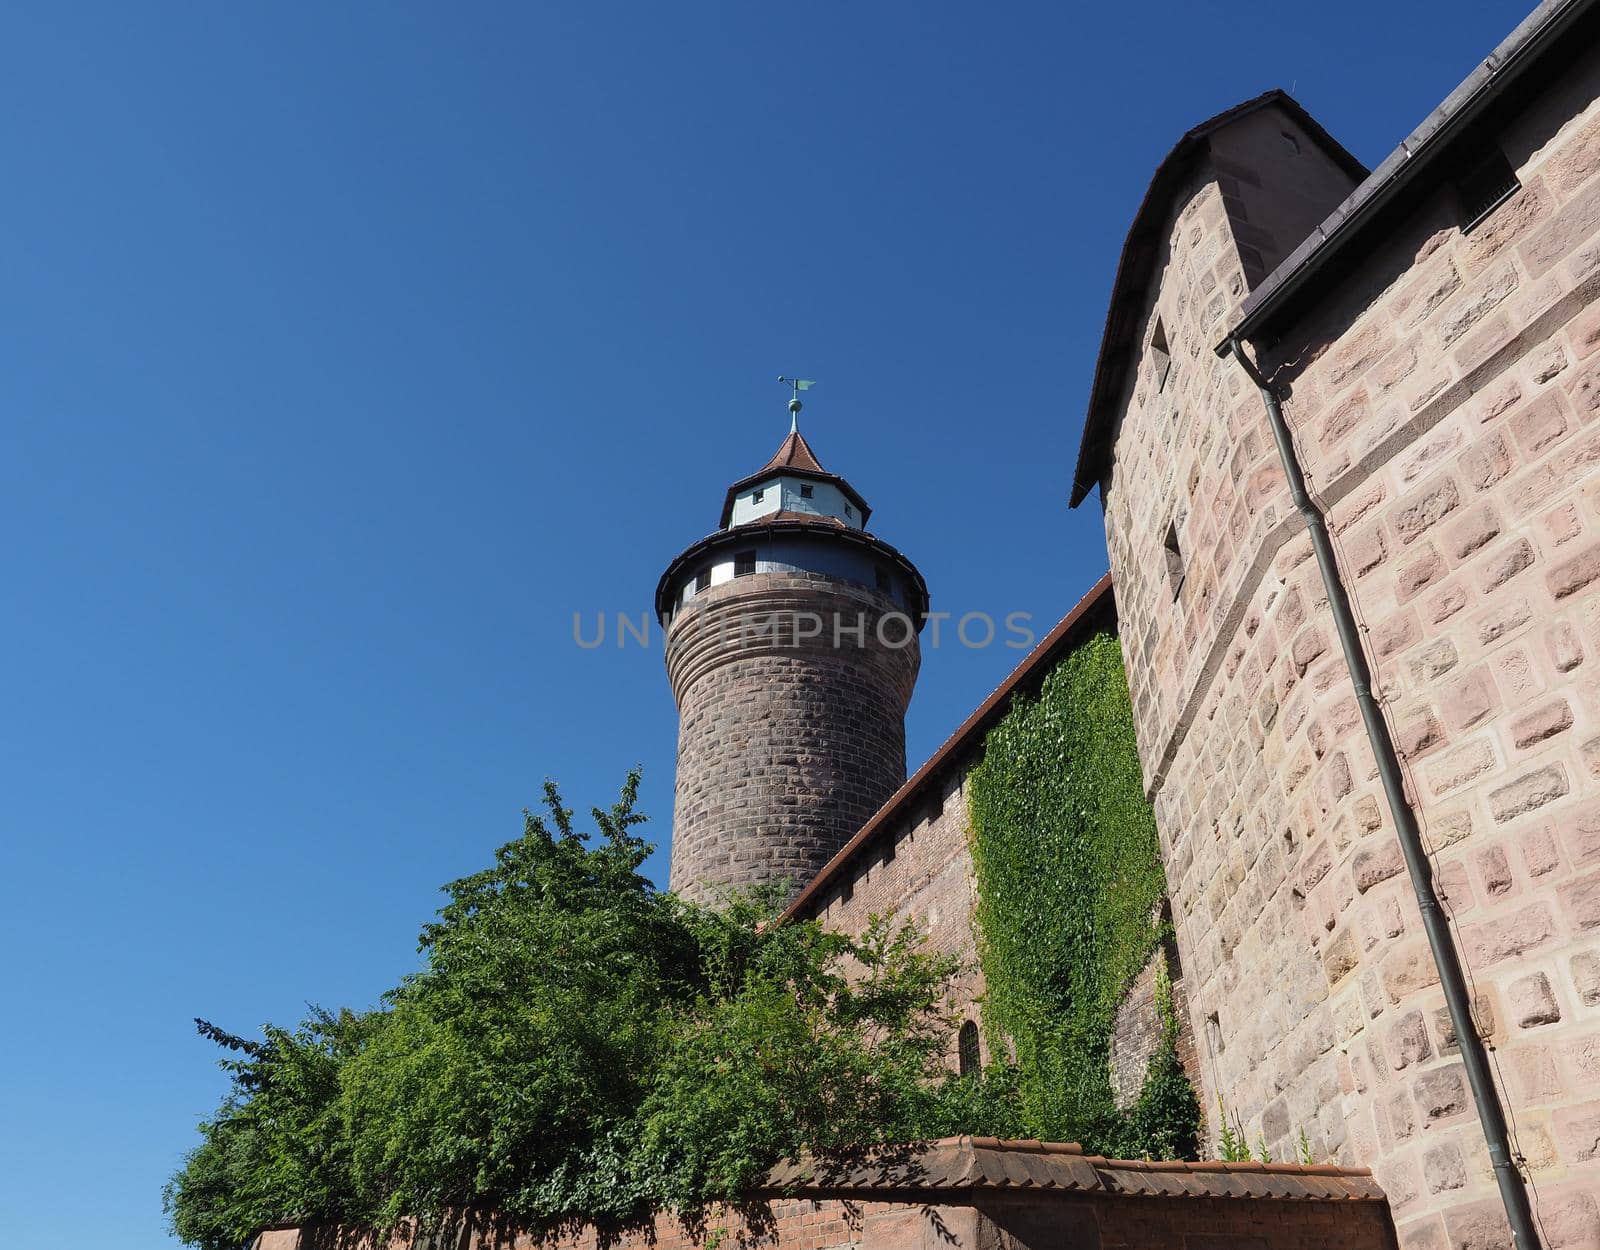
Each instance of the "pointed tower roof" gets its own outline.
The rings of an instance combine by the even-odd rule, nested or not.
[[[761,472],[777,469],[798,469],[817,474],[826,474],[808,444],[797,428],[792,429],[776,453]]]
[[[831,483],[859,510],[860,524],[864,527],[872,510],[863,498],[844,478],[825,471],[805,438],[793,426],[777,451],[761,469],[733,483],[726,492],[720,523],[724,530],[731,525],[735,499],[741,492],[776,478],[788,477]],[[830,518],[820,515],[806,518],[824,524],[838,524]]]

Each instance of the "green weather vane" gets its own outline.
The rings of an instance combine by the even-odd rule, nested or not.
[[[791,432],[797,432],[798,415],[803,405],[799,397],[800,392],[808,389],[816,384],[815,380],[807,379],[791,378],[780,375],[777,380],[782,384],[792,386],[792,397],[789,403],[789,410],[791,414]]]

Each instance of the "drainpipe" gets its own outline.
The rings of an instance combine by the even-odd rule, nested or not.
[[[1226,346],[1260,391],[1294,504],[1306,523],[1369,744],[1372,749],[1440,981],[1508,1221],[1518,1250],[1538,1250],[1539,1245],[1525,1183],[1514,1162],[1505,1115],[1489,1068],[1487,1050],[1473,1020],[1469,994],[1462,965],[1434,887],[1433,874],[1414,811],[1405,794],[1399,757],[1388,727],[1373,697],[1371,669],[1363,648],[1348,593],[1340,575],[1324,517],[1310,497],[1276,391],[1247,356],[1237,335],[1232,335]]]

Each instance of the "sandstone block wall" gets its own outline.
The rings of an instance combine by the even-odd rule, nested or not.
[[[680,713],[670,888],[691,899],[713,902],[721,889],[788,880],[794,889],[808,882],[905,780],[904,717],[921,659],[917,640],[897,603],[867,587],[807,573],[765,573],[741,577],[706,590],[675,618],[666,637],[666,663]]]
[[[1286,409],[1314,494],[1326,509],[1469,973],[1547,1234],[1557,1246],[1600,1239],[1600,595],[1600,58],[1591,56],[1497,134],[1523,189],[1468,235],[1449,187],[1424,205],[1262,360],[1291,393]],[[1499,1216],[1480,1131],[1307,539],[1291,508],[1258,395],[1235,364],[1210,357],[1238,302],[1196,299],[1208,279],[1226,291],[1243,268],[1229,254],[1238,231],[1219,179],[1202,177],[1173,220],[1173,255],[1155,301],[1179,327],[1188,365],[1165,408],[1134,390],[1103,495],[1147,783],[1154,798],[1209,1101],[1217,1094],[1284,1158],[1303,1127],[1317,1154],[1373,1164],[1408,1246],[1493,1245]],[[1177,514],[1183,576],[1174,586],[1162,539]]]

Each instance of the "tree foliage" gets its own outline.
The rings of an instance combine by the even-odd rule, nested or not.
[[[1077,1141],[1108,1154],[1193,1157],[1181,1088],[1188,1086],[1169,1038],[1153,1061],[1138,1105],[1125,1117],[1114,1106],[1109,1073],[1109,1044],[1117,1006],[1163,936],[1157,917],[1165,890],[1153,814],[1144,797],[1124,670],[1116,636],[1100,633],[1059,661],[1035,700],[1020,699],[986,736],[983,762],[972,773],[970,806],[978,897],[980,956],[986,983],[984,1021],[994,1050],[1014,1047],[1020,1116],[1029,1137]]]
[[[944,1007],[954,962],[926,951],[915,931],[879,923],[855,939],[806,923],[771,925],[774,897],[739,899],[720,911],[701,910],[656,889],[638,871],[652,848],[637,835],[636,773],[613,808],[593,811],[599,838],[577,830],[555,787],[546,784],[544,815],[527,814],[523,836],[499,849],[492,867],[446,886],[447,903],[420,936],[424,965],[369,1012],[316,1012],[296,1030],[268,1027],[258,1043],[200,1022],[203,1033],[225,1047],[232,1088],[165,1194],[178,1237],[209,1250],[240,1246],[265,1224],[287,1219],[391,1227],[403,1218],[438,1219],[469,1209],[492,1210],[527,1227],[549,1229],[591,1222],[608,1231],[643,1223],[657,1207],[674,1207],[692,1223],[714,1202],[735,1203],[780,1158],[956,1131],[1012,1132],[1017,1126],[1006,1079],[952,1078],[940,1062],[954,1025]]]

